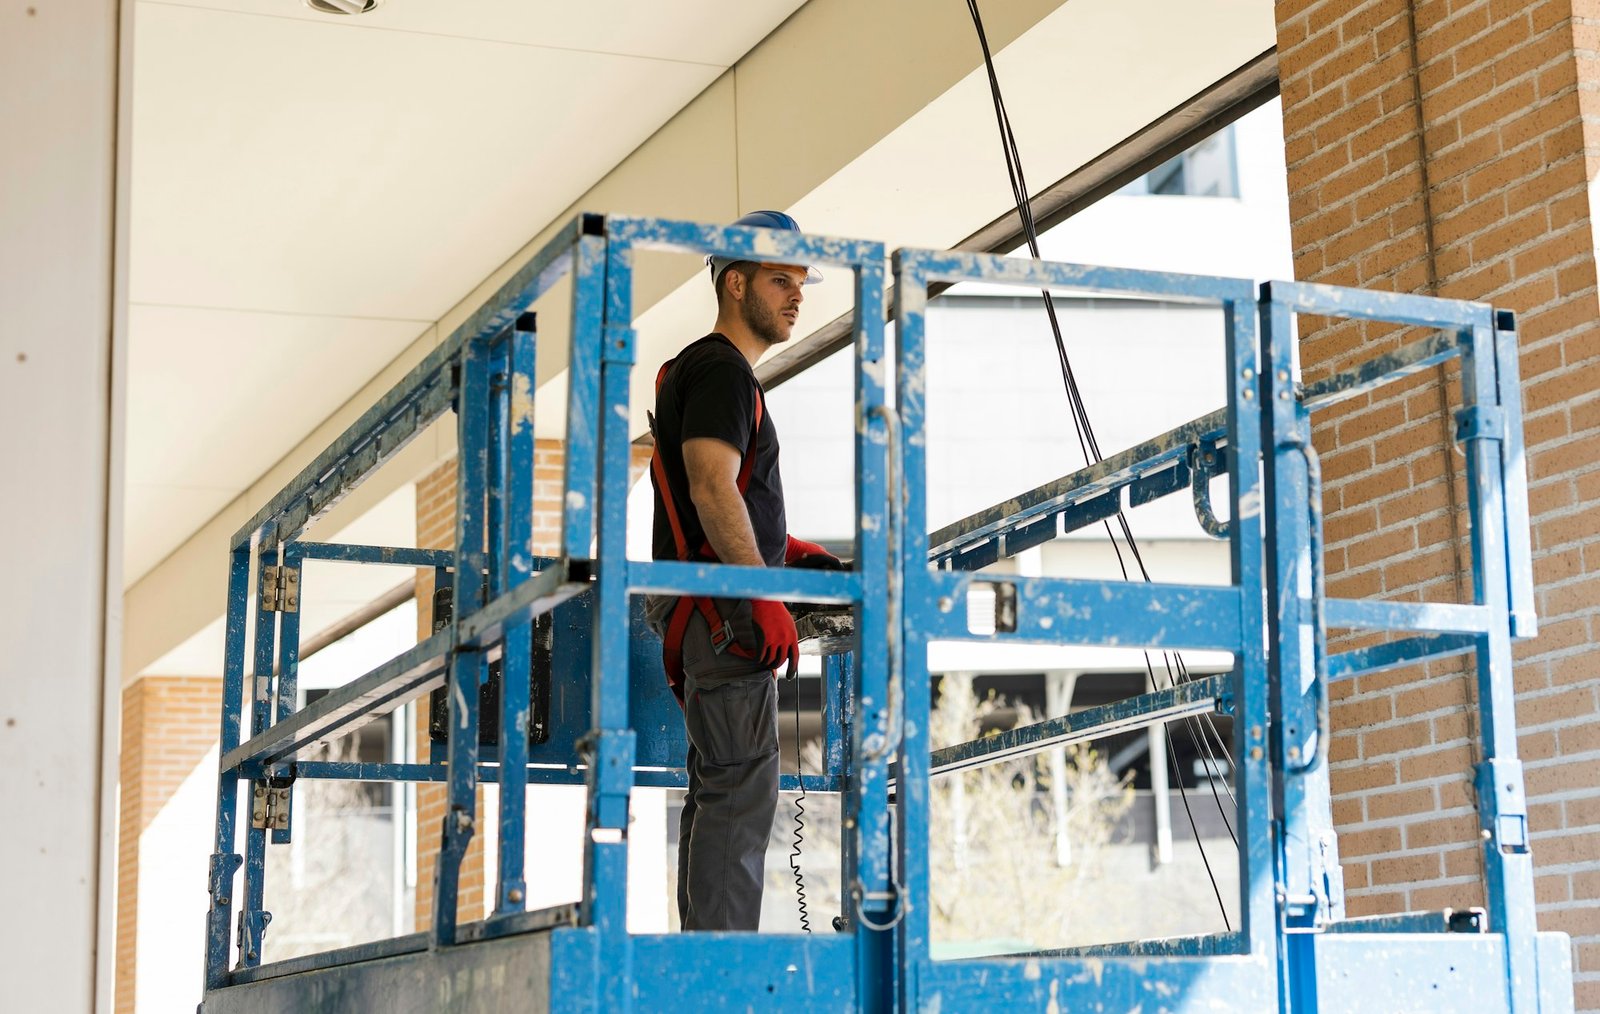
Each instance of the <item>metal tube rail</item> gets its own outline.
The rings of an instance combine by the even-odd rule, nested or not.
[[[1054,747],[1096,739],[1194,715],[1216,711],[1229,692],[1230,674],[1219,674],[1181,683],[1174,687],[1083,710],[935,751],[931,754],[930,776],[936,777],[1006,760],[1024,757]]]

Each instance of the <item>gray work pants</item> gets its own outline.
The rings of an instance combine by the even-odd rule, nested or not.
[[[680,822],[678,882],[680,925],[683,930],[757,930],[759,926],[767,844],[776,809],[779,780],[776,689],[773,671],[727,652],[719,655],[712,650],[706,621],[696,612],[689,623],[682,648],[685,673],[684,715],[689,743],[687,754],[688,789]]]

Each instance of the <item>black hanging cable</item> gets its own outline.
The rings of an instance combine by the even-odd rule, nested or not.
[[[1015,204],[1029,251],[1034,259],[1041,259],[1036,227],[1020,157],[976,0],[966,0],[980,45],[1002,142],[1002,149]],[[1080,449],[1088,463],[1098,463],[1102,458],[1066,349],[1051,293],[1046,288],[1042,293],[1044,305],[1051,327]],[[1177,777],[1178,788],[1195,840],[1227,926],[1228,917],[1187,799],[1181,775],[1177,768],[1170,732],[1163,722],[1163,732],[1169,742],[1169,759]],[[1151,579],[1124,513],[1119,510],[1116,516],[1119,528],[1145,582]],[[1108,520],[1104,524],[1125,580],[1128,574],[1122,552]],[[1156,686],[1153,665],[1145,652],[1146,667],[1152,686]],[[1198,751],[1199,741],[1191,725],[1190,732]]]
[[[804,820],[804,802],[806,798],[801,750],[800,699],[798,679],[794,682],[795,746],[797,780],[799,784],[799,795],[795,800],[795,825],[793,847],[788,860],[795,883],[800,924],[804,932],[811,933],[805,888],[799,862],[802,851]]]

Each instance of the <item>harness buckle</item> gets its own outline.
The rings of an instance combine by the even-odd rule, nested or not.
[[[721,654],[734,643],[734,637],[731,626],[727,620],[720,627],[710,632],[710,640],[715,654]]]

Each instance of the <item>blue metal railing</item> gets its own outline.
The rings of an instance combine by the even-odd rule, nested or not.
[[[1444,920],[1351,923],[1329,944],[1343,908],[1326,766],[1328,681],[1470,651],[1478,667],[1483,759],[1477,774],[1490,912],[1472,955],[1494,954],[1507,1011],[1537,1010],[1559,975],[1535,941],[1526,822],[1510,695],[1510,638],[1534,632],[1514,321],[1478,304],[1302,285],[1121,270],[938,251],[898,250],[893,257],[896,398],[889,404],[883,315],[885,252],[881,244],[653,219],[582,215],[512,275],[488,302],[258,513],[232,540],[215,855],[211,862],[206,981],[208,990],[286,979],[383,955],[416,957],[473,941],[548,930],[553,1007],[627,1009],[641,983],[670,974],[679,990],[716,983],[716,1004],[738,1009],[778,995],[775,967],[813,969],[805,986],[782,977],[784,996],[861,1009],[1040,1006],[1091,980],[1096,1004],[1170,1009],[1169,995],[1251,1009],[1317,1009],[1316,983],[1394,946],[1377,935]],[[841,266],[853,276],[855,533],[852,571],[832,573],[626,559],[625,530],[632,446],[633,256],[640,248]],[[682,784],[683,730],[636,600],[642,594],[706,593],[848,604],[858,631],[851,653],[826,659],[824,771],[804,778],[808,790],[841,792],[846,935],[812,938],[705,933],[696,948],[726,950],[721,978],[678,955],[670,938],[626,932],[628,808],[633,787]],[[929,779],[976,765],[1214,710],[1232,714],[1243,926],[1229,933],[953,962],[930,958]],[[1219,305],[1228,384],[1224,408],[931,534],[924,523],[927,286],[966,280]],[[1314,579],[1321,502],[1309,432],[1312,413],[1459,356],[1462,366],[1474,602],[1453,604],[1327,599]],[[240,790],[281,807],[300,777],[444,783],[447,799],[430,926],[422,934],[263,968],[265,847],[294,833],[284,813],[235,828]],[[1230,652],[1234,669],[938,752],[928,749],[932,640],[1109,645]],[[453,593],[453,614],[437,633],[297,713],[298,611],[278,609],[266,567],[299,576],[307,559],[424,568]],[[973,572],[1129,507],[1188,490],[1209,517],[1208,478],[1226,473],[1231,520],[1207,526],[1231,547],[1228,585],[1137,584]],[[459,448],[455,548],[445,551],[327,545],[302,539],[317,518],[432,420],[454,410]],[[573,284],[559,552],[550,559],[532,551],[535,323],[527,308],[565,277]],[[575,908],[526,913],[526,785],[585,784],[583,901]],[[1424,326],[1438,333],[1308,386],[1296,384],[1291,318],[1299,312]],[[311,751],[442,685],[450,697],[448,737],[427,761],[375,764],[322,760]],[[501,785],[493,915],[456,923],[460,861],[477,829],[473,794],[480,781]],[[478,695],[494,657],[500,662],[499,745],[480,757]],[[1005,614],[990,632],[969,629],[966,599],[977,584],[1004,586]],[[1398,632],[1399,640],[1329,655],[1322,643],[1327,626]],[[534,678],[555,686],[543,741],[528,738]],[[1404,952],[1418,965],[1459,960],[1452,934]],[[536,663],[536,624],[552,631]]]

